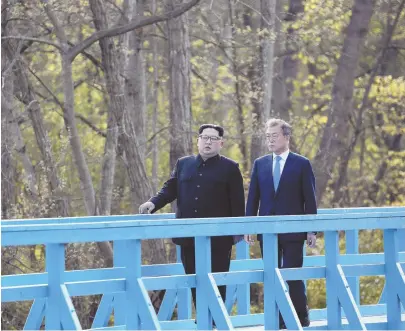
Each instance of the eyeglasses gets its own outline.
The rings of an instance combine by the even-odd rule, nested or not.
[[[276,139],[281,135],[277,133],[271,135],[267,134],[266,133],[266,138],[267,140]]]
[[[199,135],[199,138],[203,140],[204,142],[208,142],[209,139],[212,142],[217,142],[221,140],[222,138],[218,136],[211,136],[203,135]]]

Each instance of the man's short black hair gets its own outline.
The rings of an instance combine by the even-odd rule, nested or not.
[[[223,137],[224,133],[224,128],[218,125],[210,124],[205,124],[201,125],[198,131],[199,135],[200,134],[204,131],[203,130],[210,128],[214,129],[218,131],[220,137]]]

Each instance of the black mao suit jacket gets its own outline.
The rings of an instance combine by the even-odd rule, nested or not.
[[[158,210],[167,204],[177,199],[177,205],[176,218],[204,218],[237,217],[246,215],[244,209],[245,204],[243,182],[242,176],[237,163],[234,161],[221,155],[216,156],[204,161],[200,155],[193,155],[178,159],[176,165],[171,174],[170,180],[166,181],[162,189],[150,201],[154,203],[155,207],[154,212]],[[219,236],[211,238],[213,244],[225,247],[234,243],[234,236]],[[180,245],[188,246],[193,244],[193,238],[173,238],[174,243]]]

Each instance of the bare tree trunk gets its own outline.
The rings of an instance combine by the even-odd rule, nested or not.
[[[373,12],[374,1],[366,0],[355,0],[352,11],[352,14],[345,39],[332,89],[332,100],[329,112],[327,124],[324,129],[319,149],[315,159],[315,172],[317,180],[317,199],[320,201],[333,171],[335,164],[345,145],[343,141],[343,136],[347,131],[349,120],[350,109],[352,108],[352,102],[354,82],[361,48],[368,30],[368,26]]]
[[[11,150],[11,143],[9,138],[11,136],[7,127],[7,118],[2,111],[1,140],[1,203],[1,219],[10,219],[15,217],[13,210],[16,202],[15,197],[15,166],[14,161]],[[2,94],[4,94],[4,90],[3,88]],[[3,111],[3,106],[1,108]]]
[[[245,121],[243,111],[243,103],[241,91],[240,75],[238,70],[237,61],[237,52],[236,47],[232,47],[232,60],[231,58],[232,66],[232,70],[235,77],[235,83],[236,105],[237,111],[236,115],[237,117],[238,131],[240,134],[240,141],[239,146],[242,156],[241,168],[245,172],[249,167],[249,161],[247,147],[246,134]],[[232,35],[232,42],[235,35],[235,25],[234,21],[235,13],[233,1],[229,0],[228,3],[228,9]]]
[[[54,28],[57,39],[59,43],[62,62],[62,80],[64,96],[64,104],[63,108],[65,125],[67,132],[74,160],[81,184],[81,188],[83,192],[85,208],[88,215],[97,215],[100,213],[97,209],[95,193],[91,175],[87,164],[85,158],[81,144],[76,124],[74,105],[74,85],[72,73],[72,58],[68,55],[69,47],[67,38],[64,30],[58,20],[47,0],[41,0],[44,4],[44,8]],[[113,257],[111,248],[108,243],[101,243],[99,247],[106,261],[112,261]],[[75,262],[79,263],[76,258]],[[70,249],[74,249],[73,245]]]
[[[30,157],[27,152],[26,144],[25,143],[20,129],[18,117],[13,113],[12,109],[14,108],[12,104],[7,106],[12,106],[8,109],[9,113],[9,117],[10,133],[12,138],[14,142],[13,147],[18,154],[20,158],[24,169],[23,173],[24,175],[27,188],[28,197],[34,202],[38,202],[38,194],[36,176],[35,170]]]
[[[97,215],[96,206],[95,194],[90,172],[87,165],[77,129],[74,111],[74,84],[72,74],[72,59],[67,54],[69,47],[68,41],[65,33],[58,20],[49,5],[48,0],[42,0],[46,12],[55,30],[55,33],[60,44],[62,61],[62,79],[64,95],[64,116],[65,126],[67,130],[70,144],[71,144],[72,152],[79,176],[79,177],[84,195],[84,201],[88,215]]]
[[[287,22],[288,26],[285,38],[285,47],[284,51],[285,55],[280,58],[281,63],[280,74],[277,81],[278,89],[273,98],[275,102],[274,103],[275,113],[279,115],[283,120],[290,121],[290,111],[292,110],[291,97],[294,89],[293,84],[293,80],[296,79],[298,68],[298,60],[293,57],[297,50],[296,41],[298,37],[296,32],[292,25],[298,19],[298,15],[304,11],[304,7],[303,0],[289,0],[289,8],[284,20]]]
[[[21,161],[26,188],[29,198],[34,201],[38,198],[36,175],[31,159],[27,152],[20,128],[20,120],[18,114],[15,113],[14,94],[14,76],[13,65],[16,61],[15,57],[19,56],[19,52],[15,52],[12,41],[6,41],[2,47],[3,54],[2,59],[2,85],[4,85],[1,102],[2,114],[5,117],[6,131],[9,135],[6,139],[8,148],[10,149],[10,153],[15,150]]]
[[[117,215],[122,214],[121,202],[125,195],[125,191],[127,186],[127,174],[125,166],[123,159],[124,159],[123,154],[124,156],[123,146],[121,142],[122,139],[120,137],[118,138],[116,168],[114,180],[115,185],[113,197],[112,201],[111,212],[112,215]]]
[[[127,111],[132,115],[132,119],[136,135],[140,153],[143,159],[145,155],[146,145],[146,140],[145,129],[146,123],[145,119],[146,113],[145,70],[145,66],[142,48],[143,38],[142,29],[129,31],[128,44],[128,54],[124,73],[125,81],[125,98]],[[134,0],[130,5],[128,9],[130,13],[128,16],[133,21],[138,20],[143,17],[143,0]]]
[[[274,70],[274,44],[279,32],[280,25],[277,21],[276,16],[276,7],[279,1],[271,0],[261,0],[261,30],[266,32],[260,35],[260,39],[259,56],[253,76],[253,90],[258,95],[254,97],[253,104],[253,119],[252,126],[253,128],[251,144],[251,164],[257,158],[266,153],[266,146],[263,138],[264,134],[264,125],[266,120],[272,115],[276,115],[272,109],[273,74]]]
[[[77,129],[76,121],[74,113],[74,87],[72,75],[72,62],[62,53],[62,65],[63,85],[65,102],[64,100],[64,120],[72,150],[72,152],[78,173],[81,184],[81,188],[84,195],[84,201],[88,215],[97,215],[95,193],[89,169],[87,164],[85,158]]]
[[[158,115],[158,103],[159,75],[158,49],[158,43],[156,37],[152,37],[151,44],[152,42],[152,56],[153,76],[152,101],[153,105],[152,124],[152,131],[153,133],[157,132],[158,126],[157,127]],[[158,147],[158,139],[157,135],[154,135],[152,143],[152,186],[153,192],[157,192],[158,186],[158,164],[159,160]],[[152,12],[154,16],[156,14],[157,8],[156,0],[152,0]],[[153,26],[153,33],[156,34],[157,30],[156,26]]]
[[[13,99],[13,80],[10,73],[5,76],[3,70],[8,64],[7,58],[5,55],[5,49],[9,42],[7,41],[3,41],[1,46],[3,54],[1,58],[2,71],[1,84],[2,88],[1,93],[1,208],[1,215],[2,219],[7,219],[15,217],[13,210],[16,201],[15,190],[15,163],[12,152],[13,146],[11,127],[12,120],[11,115],[11,106]],[[4,12],[8,11],[4,9],[2,15],[3,21],[5,18]]]
[[[168,22],[169,56],[170,86],[170,167],[173,169],[178,158],[192,153],[191,122],[192,124],[191,101],[190,71],[190,47],[188,25],[188,16],[186,12],[185,14],[177,18],[171,19]],[[183,2],[182,0],[167,0],[167,6],[169,11],[174,9],[175,6]]]
[[[146,200],[152,195],[150,184],[148,180],[142,159],[132,117],[125,108],[125,102],[123,90],[119,80],[119,66],[117,62],[119,57],[112,38],[102,38],[100,44],[103,64],[106,76],[107,88],[110,98],[110,110],[114,117],[116,122],[122,129],[121,138],[125,152],[126,162],[134,204]],[[150,262],[154,264],[166,262],[166,256],[163,243],[163,240],[152,240],[147,242],[149,248],[147,256]],[[94,19],[97,30],[104,30],[108,28],[104,3],[102,0],[91,0],[90,4],[95,20]],[[130,59],[130,67],[134,70],[133,61],[138,59]],[[137,98],[131,100],[137,102]]]
[[[133,84],[139,74],[136,70],[138,65],[137,54],[129,56],[128,66],[125,74],[130,76],[126,78],[127,88],[127,92],[126,96],[131,99],[125,100],[124,94],[119,75],[120,72],[118,63],[119,55],[112,38],[104,38],[99,41],[102,57],[102,61],[105,73],[107,89],[109,95],[110,103],[109,117],[111,121],[110,137],[111,141],[108,143],[109,138],[108,133],[106,145],[110,144],[110,151],[108,166],[104,169],[103,178],[108,177],[108,184],[102,186],[102,193],[109,196],[108,206],[101,206],[100,211],[107,215],[110,212],[112,191],[115,167],[116,148],[118,135],[117,127],[122,123],[123,118],[122,114],[126,113],[126,105],[133,104],[140,100],[133,93],[140,86]],[[97,0],[91,0],[90,5],[94,18],[95,26],[98,31],[108,29],[108,24],[103,1]],[[129,38],[131,52],[136,53],[138,50],[132,48],[131,46],[140,47],[136,42],[134,46],[134,32],[132,31]],[[139,111],[144,111],[138,108],[133,110],[132,115]],[[132,121],[132,117],[128,116],[125,121]],[[143,200],[135,200],[134,203],[138,204]],[[141,181],[142,177],[138,177],[135,181]],[[129,10],[137,10],[131,6]],[[143,123],[139,123],[139,126],[143,126]],[[131,167],[131,162],[128,167]]]
[[[27,111],[33,127],[37,143],[41,153],[44,164],[44,168],[49,184],[50,191],[52,192],[52,198],[56,203],[55,215],[61,217],[67,217],[69,214],[69,208],[68,201],[62,190],[60,181],[58,176],[56,164],[53,156],[51,143],[46,129],[39,102],[37,101],[30,82],[26,74],[24,65],[20,60],[15,64],[14,71],[17,84],[14,90],[15,95],[21,102],[27,106]]]
[[[272,98],[273,81],[274,63],[274,44],[278,32],[276,28],[276,7],[277,1],[275,0],[261,0],[261,28],[267,32],[261,37],[260,48],[260,54],[263,71],[261,83],[261,87],[263,91],[263,114],[264,118],[270,117],[270,114],[274,114],[272,111],[272,106],[271,102]],[[278,23],[277,27],[279,27]]]
[[[116,158],[116,150],[118,135],[118,124],[115,115],[115,108],[121,108],[120,112],[124,112],[124,96],[120,87],[120,82],[118,66],[119,57],[115,47],[113,38],[103,38],[99,40],[99,44],[101,51],[102,63],[104,70],[107,90],[109,98],[109,106],[107,130],[107,135],[105,145],[104,157],[101,177],[100,200],[99,210],[101,215],[106,215],[110,214]],[[90,6],[94,19],[94,23],[97,30],[103,30],[108,29],[108,25],[103,1],[90,0]]]

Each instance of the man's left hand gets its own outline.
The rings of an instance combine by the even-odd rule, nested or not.
[[[316,234],[315,234],[311,232],[312,233],[307,233],[307,243],[308,247],[313,248],[316,246]]]

